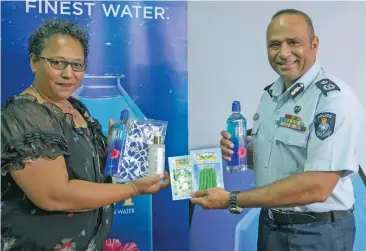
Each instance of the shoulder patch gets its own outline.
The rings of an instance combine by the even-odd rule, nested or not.
[[[270,96],[271,98],[272,96],[272,90],[270,90],[270,89],[274,83],[273,81],[273,83],[265,87],[264,90],[267,91]]]
[[[336,114],[335,113],[323,112],[325,113],[320,113],[315,116],[314,121],[315,135],[322,141],[332,135],[334,131],[336,118]]]
[[[334,90],[339,90],[340,92],[340,89],[334,82],[329,79],[323,79],[315,83],[318,88],[322,91],[325,96],[327,96],[327,93]]]

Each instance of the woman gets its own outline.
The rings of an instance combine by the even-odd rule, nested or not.
[[[113,213],[111,204],[143,194],[152,194],[169,185],[169,176],[165,173],[165,184],[160,184],[160,176],[139,179],[129,184],[107,184],[103,175],[103,168],[105,164],[107,151],[107,139],[102,134],[101,126],[89,113],[87,108],[79,101],[71,97],[83,78],[88,52],[88,39],[85,32],[72,23],[67,21],[53,20],[38,28],[29,39],[30,66],[34,74],[34,80],[31,86],[19,95],[8,100],[2,109],[1,139],[2,197],[2,250],[102,250],[103,243],[111,229]],[[111,131],[113,121],[111,121],[109,131]]]

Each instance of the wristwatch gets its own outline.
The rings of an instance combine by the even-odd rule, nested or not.
[[[243,209],[241,208],[237,205],[237,193],[238,195],[239,191],[233,191],[231,192],[230,193],[230,201],[229,208],[228,208],[230,213],[234,214],[238,214],[242,213]]]

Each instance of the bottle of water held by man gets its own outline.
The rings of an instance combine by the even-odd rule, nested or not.
[[[226,122],[227,124],[227,130],[231,136],[230,141],[234,144],[234,148],[231,148],[233,155],[231,155],[231,161],[227,161],[227,170],[232,173],[236,172],[245,171],[247,170],[247,151],[246,147],[247,135],[246,136],[247,130],[247,121],[241,113],[241,107],[239,101],[234,101],[232,104],[232,113]]]

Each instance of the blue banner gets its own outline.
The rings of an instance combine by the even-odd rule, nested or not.
[[[107,133],[109,117],[117,121],[122,109],[128,108],[136,118],[146,118],[167,121],[168,125],[165,139],[166,157],[184,155],[188,154],[188,67],[187,16],[188,2],[174,2],[148,1],[144,2],[96,1],[48,1],[29,0],[23,1],[1,1],[2,32],[1,49],[1,90],[2,104],[9,97],[20,93],[32,83],[33,75],[29,66],[29,56],[27,50],[29,36],[43,21],[55,18],[75,21],[90,34],[88,66],[81,86],[74,95],[87,105],[92,115],[102,123],[104,133]],[[116,203],[112,231],[105,245],[105,250],[158,251],[188,251],[188,201],[172,201],[170,188],[152,196],[143,196],[122,202]]]

